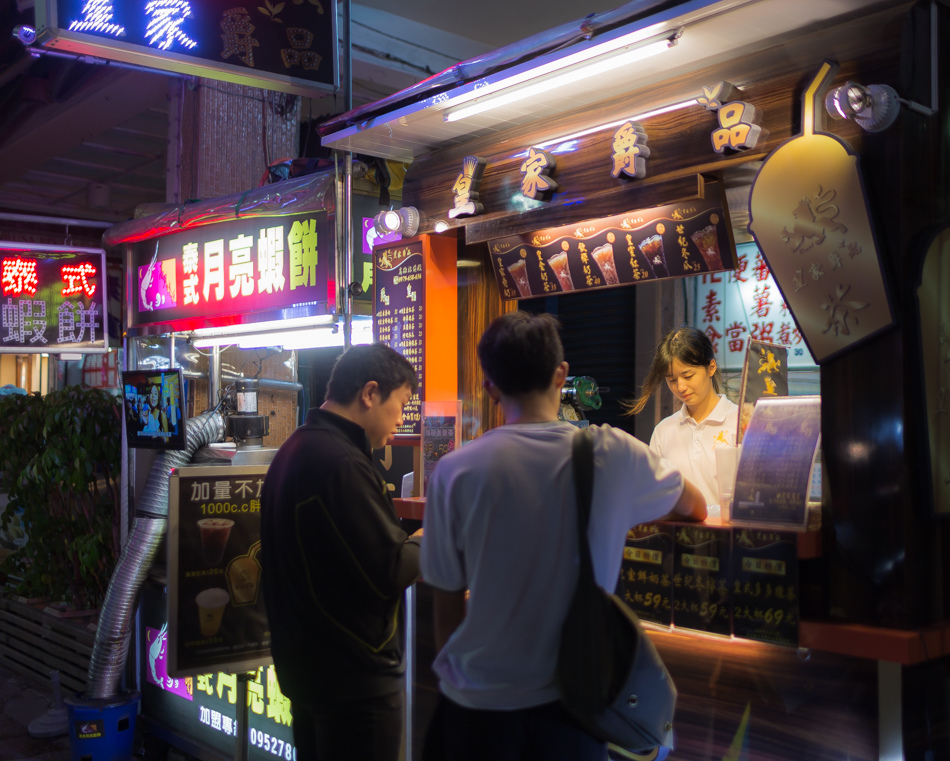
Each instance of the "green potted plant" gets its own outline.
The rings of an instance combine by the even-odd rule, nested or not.
[[[0,459],[3,476],[0,485],[8,491],[10,501],[3,520],[5,525],[19,513],[30,537],[26,544],[3,562],[3,571],[19,579],[16,592],[28,597],[48,597],[65,602],[81,611],[101,606],[120,549],[121,405],[117,398],[101,390],[86,390],[74,386],[52,392],[42,399],[34,397],[5,397],[0,408],[0,440],[6,441]]]

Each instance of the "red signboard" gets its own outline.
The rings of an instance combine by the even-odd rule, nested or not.
[[[334,312],[336,284],[332,275],[333,239],[325,211],[284,217],[251,217],[210,225],[134,244],[130,277],[129,311],[131,328],[160,324],[179,330],[256,321],[255,314],[262,319],[330,314]]]

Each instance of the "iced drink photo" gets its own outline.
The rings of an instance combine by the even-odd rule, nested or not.
[[[657,277],[669,277],[662,237],[659,235],[652,235],[643,240],[640,244],[640,248],[643,253],[651,265]]]
[[[200,592],[195,599],[198,609],[199,622],[202,636],[207,637],[215,636],[219,629],[224,611],[230,599],[229,593],[225,590],[220,588],[212,588]]]
[[[233,520],[217,518],[201,519],[197,523],[200,530],[202,553],[205,564],[211,567],[220,564],[223,558],[231,529],[234,524]]]
[[[514,280],[521,297],[530,297],[532,294],[526,268],[526,262],[522,259],[519,260],[507,267],[508,270]]]
[[[709,270],[721,270],[723,267],[718,242],[717,231],[715,225],[709,225],[691,234],[691,238],[696,245],[704,259]]]
[[[574,290],[574,284],[569,269],[568,254],[562,251],[551,257],[548,262],[559,282],[563,291],[570,291]]]
[[[594,249],[591,254],[603,274],[605,283],[609,285],[619,284],[619,280],[615,264],[613,247],[611,243],[607,243]]]

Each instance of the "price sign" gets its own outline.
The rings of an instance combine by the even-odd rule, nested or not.
[[[252,669],[270,661],[270,638],[260,581],[260,497],[267,466],[179,467],[170,476],[168,547],[169,632],[168,673],[173,677],[218,669],[233,672]]]
[[[624,600],[642,620],[668,626],[672,624],[673,586],[673,552],[674,546],[673,525],[639,524],[628,532],[623,558],[619,588]]]

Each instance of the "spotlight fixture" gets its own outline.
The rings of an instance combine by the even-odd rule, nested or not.
[[[414,207],[403,207],[397,210],[389,210],[378,213],[374,218],[374,227],[378,235],[385,235],[395,233],[408,237],[414,236],[418,231],[421,219],[419,211]]]
[[[32,45],[36,39],[36,31],[34,27],[27,25],[18,25],[13,28],[13,36],[20,41],[23,45],[28,46]]]
[[[897,93],[892,87],[885,85],[876,85],[864,86],[851,80],[842,85],[829,91],[825,98],[825,108],[831,117],[840,120],[850,119],[869,132],[880,132],[891,126],[897,118],[900,108],[900,99]]]

